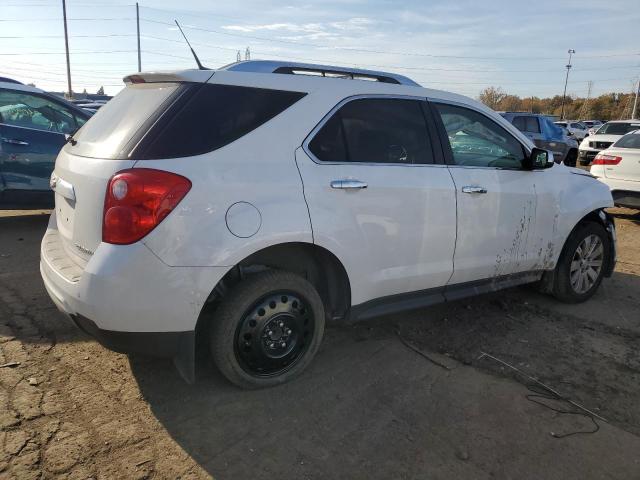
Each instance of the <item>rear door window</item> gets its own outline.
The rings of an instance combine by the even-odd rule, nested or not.
[[[351,101],[340,108],[322,127],[309,144],[309,149],[320,161],[376,163],[421,163],[433,163],[433,155],[424,114],[419,100],[380,98],[363,98]]]

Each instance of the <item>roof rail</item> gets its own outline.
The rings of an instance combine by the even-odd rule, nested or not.
[[[264,60],[249,60],[234,63],[224,66],[220,70],[243,72],[264,73],[291,74],[314,75],[325,77],[375,81],[394,84],[413,86],[420,86],[418,83],[405,76],[391,73],[353,68],[348,68],[335,66]]]

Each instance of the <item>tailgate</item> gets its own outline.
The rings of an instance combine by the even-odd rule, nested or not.
[[[65,251],[75,263],[84,266],[100,243],[102,236],[102,219],[107,182],[118,171],[132,167],[135,161],[127,160],[100,159],[76,156],[68,153],[63,149],[58,156],[53,176],[52,187],[55,192],[55,207],[58,231]]]

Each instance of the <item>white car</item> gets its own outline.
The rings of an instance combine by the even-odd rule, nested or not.
[[[607,149],[597,154],[590,169],[591,173],[610,188],[616,206],[640,209],[640,129],[623,136]]]
[[[57,202],[41,246],[41,274],[52,300],[75,324],[112,350],[170,356],[186,380],[193,381],[196,337],[208,344],[216,366],[233,383],[250,389],[282,383],[303,371],[318,350],[327,319],[367,318],[452,300],[533,281],[564,302],[581,302],[593,295],[603,278],[611,274],[615,261],[615,229],[604,208],[614,205],[608,188],[586,172],[555,164],[549,152],[536,148],[526,136],[490,108],[461,95],[423,88],[406,77],[383,72],[270,61],[245,61],[219,69],[135,74],[125,78],[126,88],[99,110],[60,152],[51,181]]]
[[[578,142],[580,142],[589,135],[588,131],[588,127],[580,122],[569,120],[565,120],[563,121],[558,121],[554,122],[555,124],[565,128],[575,137]]]
[[[583,140],[580,145],[578,155],[579,160],[581,165],[585,166],[590,164],[599,152],[608,148],[617,140],[627,133],[636,130],[640,128],[640,120],[621,120],[617,121],[611,121],[604,124],[593,134]]]
[[[581,120],[583,121],[579,121],[588,128],[588,135],[593,135],[602,124],[603,126],[603,122],[599,120]]]

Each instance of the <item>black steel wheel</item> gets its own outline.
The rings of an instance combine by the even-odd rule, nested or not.
[[[312,308],[306,300],[296,292],[284,290],[270,294],[256,301],[246,313],[237,328],[235,342],[237,359],[245,371],[251,375],[267,377],[280,374],[292,367],[305,352],[311,344],[314,333],[314,317]]]
[[[240,283],[225,297],[213,316],[210,340],[210,347],[214,362],[221,372],[233,383],[244,388],[259,388],[283,383],[302,372],[311,361],[318,349],[323,336],[325,320],[324,306],[314,286],[301,276],[289,272],[273,270],[253,275]]]

